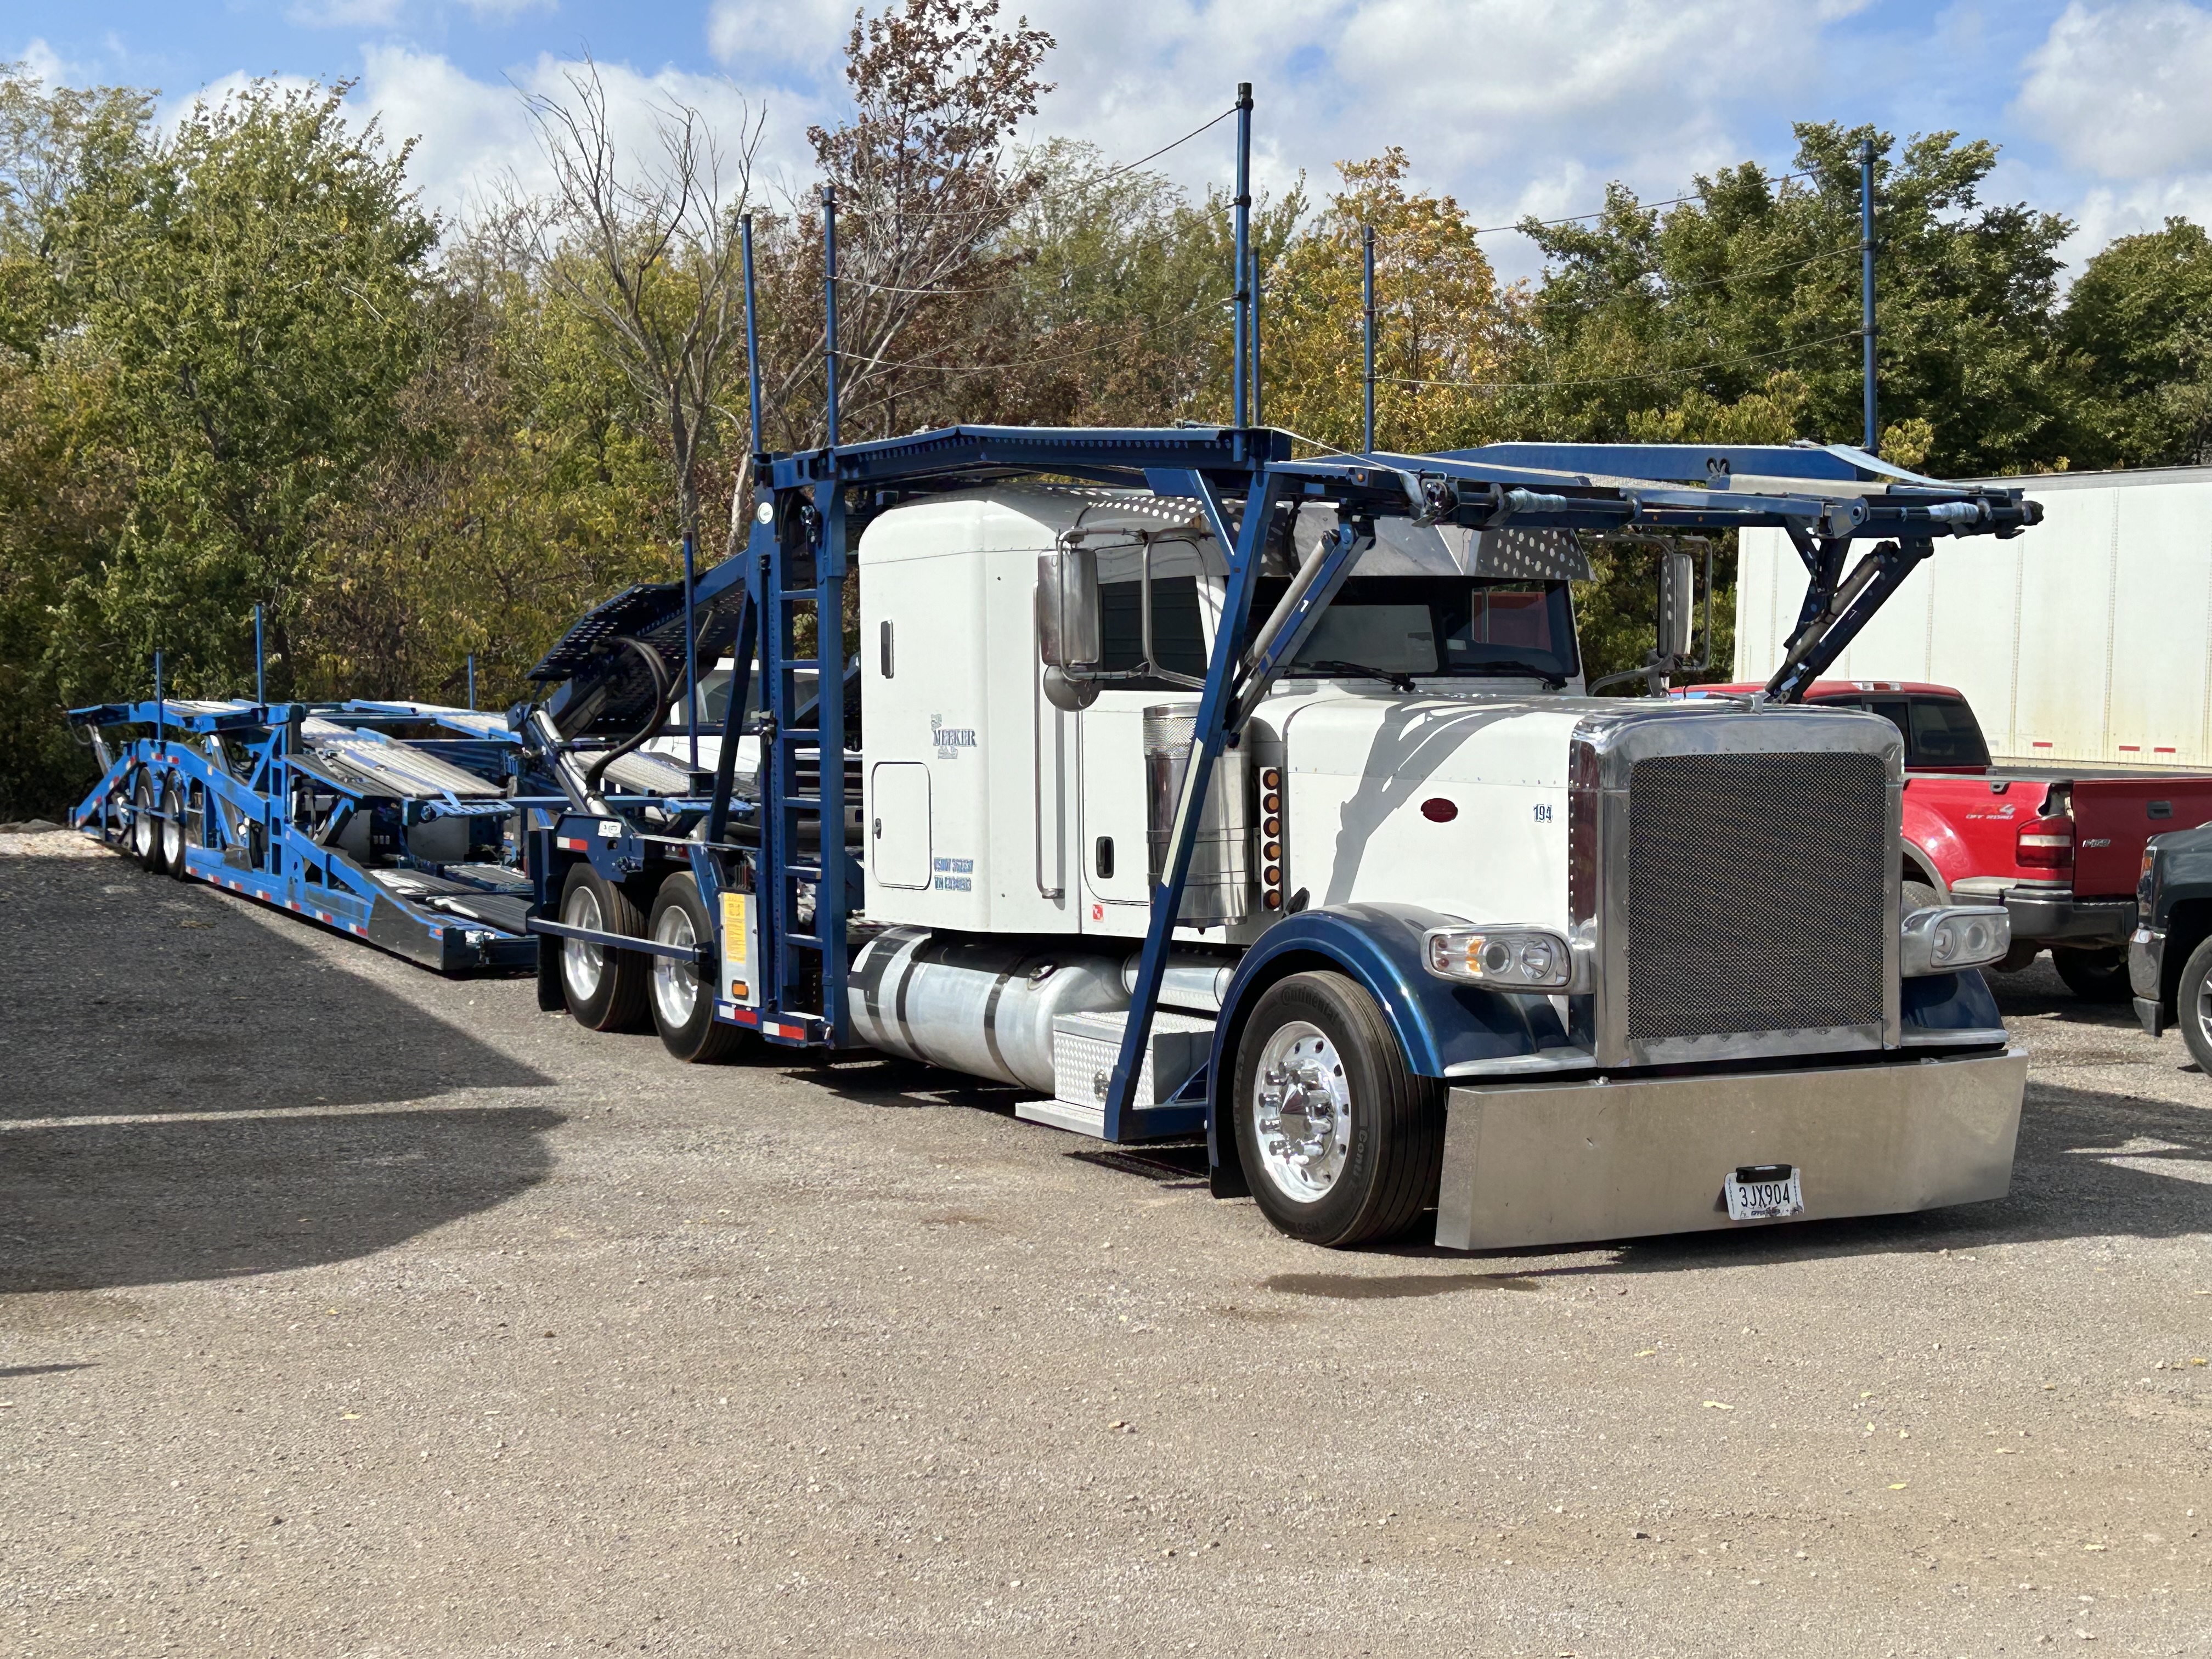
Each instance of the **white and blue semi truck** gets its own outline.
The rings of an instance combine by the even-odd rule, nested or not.
[[[1954,537],[2018,534],[2037,518],[2015,489],[1928,480],[1844,448],[1504,445],[1443,454],[1292,459],[1288,436],[1267,429],[962,428],[759,459],[758,513],[747,548],[685,588],[636,588],[593,611],[538,669],[549,692],[516,721],[568,804],[526,836],[543,1000],[601,1028],[652,1022],[680,1059],[713,1060],[742,1043],[879,1049],[1016,1088],[1021,1118],[1114,1142],[1204,1137],[1217,1194],[1251,1196],[1285,1233],[1326,1246],[1357,1245],[1431,1225],[1439,1244],[1479,1249],[1917,1210],[2007,1192],[2026,1073],[1978,969],[2008,948],[2001,908],[1901,909],[1900,738],[1889,721],[1795,701],[1916,564]],[[1598,541],[1652,550],[1661,603],[1652,688],[1688,661],[1696,574],[1686,545],[1752,525],[1785,531],[1808,573],[1798,626],[1763,694],[1734,700],[1594,697],[1577,641],[1573,592]]]

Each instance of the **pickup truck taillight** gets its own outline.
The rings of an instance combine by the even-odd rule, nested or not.
[[[2070,869],[2075,862],[2075,820],[2069,815],[2060,815],[2029,820],[2021,826],[2016,839],[2016,861],[2020,867],[2039,869]]]

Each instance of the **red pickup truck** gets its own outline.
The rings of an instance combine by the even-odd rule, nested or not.
[[[1807,702],[1864,708],[1889,718],[1905,736],[1906,775],[1903,804],[1905,907],[1944,902],[1947,896],[2003,902],[2010,913],[2014,946],[1998,969],[2017,971],[2047,947],[2058,974],[2077,995],[2094,1001],[2126,1001],[2131,994],[2124,951],[2136,915],[2136,889],[2145,842],[2153,836],[2212,821],[2212,774],[2132,773],[2090,775],[2062,769],[1993,767],[1978,722],[1965,698],[1953,687],[1898,681],[1819,681],[1806,694]],[[1680,688],[1675,696],[1747,695],[1759,688],[1747,684]]]

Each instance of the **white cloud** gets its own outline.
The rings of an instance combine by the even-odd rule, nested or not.
[[[581,62],[544,54],[498,82],[476,80],[444,56],[399,44],[365,47],[362,75],[348,103],[357,119],[376,116],[391,142],[417,138],[410,173],[425,204],[453,221],[474,214],[509,180],[526,192],[543,192],[552,182],[524,100],[527,94],[573,100],[568,77],[584,70]],[[734,153],[748,118],[757,118],[763,101],[726,78],[666,68],[649,76],[622,63],[595,65],[608,101],[618,153],[638,159],[658,155],[655,114],[679,104],[699,109],[718,137],[730,168],[725,185],[735,185]],[[769,175],[795,161],[787,148],[812,112],[781,98],[760,161]]]
[[[35,80],[44,86],[56,86],[75,78],[70,65],[41,37],[33,37],[24,48],[21,60]]]
[[[303,0],[287,9],[287,20],[297,25],[313,27],[386,27],[398,21],[404,0]]]
[[[2122,3],[2093,7],[2075,0],[2053,24],[2043,44],[2026,60],[2028,73],[2014,112],[2042,133],[2069,162],[2109,179],[2136,179],[2212,163],[2212,11],[2178,0],[2123,0]]]
[[[1095,0],[1029,0],[1020,8],[1060,42],[1045,67],[1059,88],[1047,101],[1036,129],[1092,140],[1111,156],[1137,156],[1188,130],[1230,102],[1239,78],[1255,82],[1255,170],[1263,184],[1279,191],[1302,173],[1325,190],[1335,163],[1402,144],[1422,186],[1454,192],[1482,224],[1584,210],[1601,200],[1604,182],[1617,177],[1650,198],[1673,196],[1695,173],[1735,162],[1751,152],[1739,125],[1747,115],[1771,127],[1773,106],[1821,74],[1824,27],[1863,9],[1869,0],[1273,0],[1258,36],[1250,9],[1204,0],[1164,0],[1143,7],[1101,5]],[[1156,165],[1193,188],[1230,179],[1234,144],[1226,124]],[[1534,258],[1524,240],[1502,236],[1495,244],[1509,274]],[[749,0],[720,0],[716,18],[763,15]],[[805,28],[817,40],[835,33],[811,21]]]

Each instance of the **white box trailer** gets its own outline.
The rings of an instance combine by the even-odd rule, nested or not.
[[[2212,466],[2055,475],[2006,480],[2045,509],[2034,537],[1964,541],[1917,568],[1827,671],[1833,679],[1915,680],[1953,685],[1967,696],[1999,763],[2212,769]],[[1783,530],[1752,527],[1741,533],[1734,678],[1761,682],[1783,659],[1805,589],[1805,568]]]

